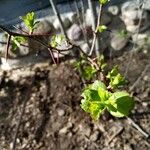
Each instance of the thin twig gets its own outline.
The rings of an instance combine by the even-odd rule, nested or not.
[[[107,143],[109,145],[115,137],[116,137],[122,132],[124,128],[121,126],[122,127],[118,126],[118,130],[111,136]]]
[[[54,13],[56,16],[59,22],[62,34],[64,34],[65,38],[68,39],[67,33],[66,33],[64,25],[60,16],[60,14],[56,6],[56,4],[54,0],[49,0],[50,3],[54,12]]]
[[[26,34],[19,33],[11,31],[4,27],[5,26],[0,25],[0,30],[1,30],[8,33],[10,35],[16,36],[29,37],[29,38],[36,37],[45,36],[49,36],[52,34],[28,34],[28,33],[24,31]],[[21,31],[22,31],[22,30],[21,29]]]
[[[134,120],[128,117],[127,118],[127,119],[129,122],[130,123],[144,136],[147,138],[149,138],[150,135],[144,131],[143,130],[138,124],[134,122]]]
[[[80,26],[81,26],[82,33],[83,33],[84,40],[87,44],[89,48],[90,46],[90,44],[84,30],[85,28],[84,24],[82,22],[81,17],[83,18],[85,18],[81,16],[83,15],[80,14],[80,9],[79,11],[77,0],[74,1],[77,14]],[[83,5],[82,7],[84,7]]]
[[[7,61],[9,50],[10,43],[11,37],[11,35],[8,35],[7,43],[6,48],[6,53],[5,57],[6,61]]]
[[[32,39],[44,46],[49,50],[51,56],[53,61],[54,61],[55,64],[56,62],[54,58],[53,52],[52,51],[58,52],[57,51],[60,53],[63,51],[68,51],[74,48],[75,48],[81,52],[94,67],[98,70],[99,70],[99,66],[84,52],[81,48],[79,48],[81,47],[73,43],[68,39],[67,40],[67,41],[70,46],[71,47],[62,50],[58,49],[46,44],[40,40],[38,39],[39,35],[34,36],[34,34],[32,35],[30,35],[24,31],[26,34],[19,33],[13,32],[9,30],[1,25],[0,24],[0,29],[1,29],[9,34],[9,35],[14,36],[18,36],[27,37]]]
[[[147,64],[145,68],[144,69],[141,74],[131,87],[128,89],[131,91],[135,88],[140,81],[148,70],[150,66],[150,64]]]
[[[24,115],[25,110],[28,99],[29,100],[31,92],[32,86],[34,82],[34,76],[33,79],[32,77],[29,85],[28,88],[26,95],[26,96],[22,105],[22,109],[20,114],[19,119],[17,123],[16,129],[14,135],[14,137],[12,145],[12,150],[16,150],[16,142],[18,135],[21,123],[23,115]]]
[[[24,34],[13,32],[9,30],[1,25],[0,24],[0,29],[8,33],[9,37],[8,35],[7,50],[9,48],[10,42],[11,35],[12,36],[18,36],[27,37],[32,39],[46,47],[49,51],[52,59],[55,64],[56,64],[56,63],[53,52],[54,50],[59,52],[61,51],[56,48],[51,47],[51,46],[46,44],[42,41],[37,38],[38,37],[43,36],[41,35],[35,35],[34,37],[34,34],[31,34],[31,35],[24,31],[23,32],[27,33],[25,34]],[[8,51],[8,50],[6,52],[6,57],[7,59]]]
[[[97,25],[94,33],[94,37],[92,42],[92,46],[89,54],[91,56],[93,52],[95,44],[97,37],[98,32],[98,28],[100,24],[102,15],[102,4],[100,4],[99,12],[98,16]],[[99,50],[100,49],[96,50],[96,53],[98,57],[99,55]],[[99,44],[99,43],[98,42],[98,44]]]

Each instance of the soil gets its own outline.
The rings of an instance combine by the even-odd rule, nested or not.
[[[25,110],[21,120],[21,122],[16,142],[16,150],[150,150],[150,139],[141,134],[131,123],[127,118],[117,119],[106,113],[102,116],[99,121],[95,121],[90,118],[89,114],[85,113],[80,107],[81,96],[83,85],[77,71],[75,71],[71,62],[66,60],[58,65],[41,64],[10,71],[0,71],[1,78],[0,79],[0,150],[7,150],[11,149],[17,126],[23,105],[26,102]],[[141,74],[149,62],[150,55],[140,52],[133,55],[132,59],[130,59],[130,51],[121,56],[108,61],[109,67],[115,64],[119,65],[121,72],[124,73],[127,68],[127,64],[129,66],[127,76],[126,76],[129,82],[127,88],[130,89],[140,76],[141,78],[138,83],[132,88],[131,93],[134,95],[136,104],[135,108],[130,116],[145,132],[150,133],[150,110],[149,112],[150,104],[150,66],[145,73]]]

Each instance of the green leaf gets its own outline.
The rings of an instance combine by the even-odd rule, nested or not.
[[[118,66],[114,66],[112,70],[108,73],[107,78],[111,79],[111,78],[115,76],[119,73],[118,68]]]
[[[61,44],[65,37],[63,36],[65,35],[54,35],[51,39],[51,46],[55,48],[59,45],[61,45]]]
[[[94,73],[95,74],[97,70],[93,67],[89,65],[86,66],[86,64],[83,68],[83,73],[82,71],[83,76],[86,80],[90,80],[94,77]]]
[[[101,33],[107,30],[107,26],[103,25],[102,25],[98,27],[98,31]]]
[[[111,0],[99,0],[99,2],[103,5],[110,1]]]
[[[30,12],[28,13],[24,16],[21,17],[21,18],[27,27],[29,28],[31,34],[33,31],[34,31],[35,27],[36,24],[40,22],[39,21],[35,21],[35,13],[34,12]]]
[[[82,96],[86,99],[92,101],[100,101],[100,98],[97,91],[95,90],[89,89],[85,89],[81,96]]]
[[[113,84],[111,85],[116,87],[117,85],[117,87],[120,86],[124,85],[126,82],[124,77],[122,76],[120,75],[122,74],[117,74],[114,78],[111,84]]]
[[[110,85],[113,89],[114,87],[114,89],[122,86],[126,84],[126,81],[124,77],[120,74],[117,66],[115,66],[111,71],[111,73],[110,71],[106,77],[110,80],[109,86]]]
[[[106,89],[107,89],[106,85],[102,82],[98,80],[94,80],[96,81],[94,83],[90,85],[90,88],[94,90],[98,90],[99,88]]]
[[[83,91],[82,96],[84,99],[82,99],[81,103],[81,107],[85,112],[90,113],[91,117],[96,120],[100,117],[101,113],[103,112],[106,107],[103,99],[104,99],[109,96],[108,95],[106,87],[104,83],[100,81],[96,80],[93,84],[90,85]],[[103,90],[105,93],[104,95],[100,95],[103,94]]]
[[[123,117],[129,115],[129,114],[134,107],[134,101],[132,97],[130,97],[130,95],[126,92],[115,92],[115,94],[114,92],[110,98],[109,98],[108,102],[109,102],[107,106],[108,111],[114,116],[117,117]]]
[[[15,49],[19,48],[21,43],[25,43],[27,40],[27,38],[26,37],[16,36],[12,36],[12,50],[17,50]]]
[[[101,66],[101,70],[104,71],[104,70],[107,66],[107,63],[103,63]]]
[[[107,92],[109,91],[103,88],[99,87],[98,89],[98,93],[101,100],[102,101],[107,101],[112,94],[109,92]]]
[[[91,117],[96,120],[98,120],[102,112],[104,111],[105,107],[106,106],[102,105],[104,104],[99,101],[97,102],[98,101],[92,102],[85,99],[84,98],[81,102],[81,107],[85,112],[90,113]]]

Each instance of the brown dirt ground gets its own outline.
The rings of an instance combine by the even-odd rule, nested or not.
[[[91,119],[89,115],[82,111],[80,104],[82,88],[82,84],[77,72],[75,71],[70,63],[67,61],[61,63],[57,66],[53,65],[44,65],[28,67],[20,70],[6,71],[8,72],[1,71],[0,86],[0,150],[9,150],[12,144],[16,127],[24,100],[29,97],[21,123],[17,140],[16,149],[19,150],[150,150],[150,139],[146,139],[138,130],[134,128],[126,118],[120,119],[115,118],[106,113],[100,120],[96,122]],[[132,93],[135,97],[136,105],[130,117],[146,132],[150,134],[150,68],[143,76],[136,86],[132,91]],[[149,62],[150,55],[141,53],[135,53],[129,66],[129,70],[127,78],[129,81],[128,87],[131,87],[133,84],[141,74],[144,69]],[[130,61],[129,52],[122,56],[108,61],[110,67],[114,64],[118,64],[122,73],[124,73],[128,62]],[[30,90],[30,79],[34,80]]]

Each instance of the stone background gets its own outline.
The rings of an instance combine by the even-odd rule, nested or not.
[[[10,26],[15,24],[19,22],[20,20],[19,21],[18,17],[24,15],[28,12],[33,11],[37,11],[37,12],[39,15],[39,17],[42,17],[46,15],[51,15],[53,14],[51,9],[50,7],[49,0],[44,0],[44,2],[43,2],[39,0],[27,0],[23,1],[17,0],[0,0],[0,24],[6,25],[6,26],[10,27]],[[72,2],[72,0],[55,0],[58,4],[58,9],[59,9],[61,13],[63,13],[67,11],[71,11],[70,8],[70,6],[68,6],[68,2],[70,2],[72,8],[74,8]],[[111,0],[108,5],[117,5],[121,3],[123,3],[127,1],[135,1],[137,2],[142,0]],[[145,4],[144,6],[145,8],[150,10],[150,0],[143,0]],[[85,2],[88,0],[84,0]]]
[[[111,0],[111,2],[104,10],[102,18],[101,24],[106,25],[111,32],[106,32],[101,34],[100,51],[107,57],[113,57],[124,54],[123,52],[132,50],[134,43],[137,45],[137,50],[141,49],[145,52],[149,51],[150,45],[150,12],[150,0],[144,2],[143,9],[139,10],[140,2],[142,3],[142,1],[138,0],[124,1],[126,0]],[[57,6],[61,16],[65,29],[70,40],[81,47],[86,53],[89,53],[90,47],[85,40],[84,33],[88,39],[90,45],[92,41],[92,33],[91,14],[90,10],[87,6],[87,1],[84,1],[85,7],[85,13],[82,19],[83,13],[79,14],[80,18],[76,12],[73,0],[65,3],[59,3]],[[11,2],[5,1],[1,7],[0,11],[4,10],[5,12],[7,7],[5,6],[11,6],[15,7],[20,5],[20,9],[18,9],[16,13],[11,13],[12,15],[8,16],[4,21],[5,26],[10,27],[10,25],[14,25],[19,19],[17,15],[22,15],[26,11],[28,12],[32,8],[37,9],[36,14],[40,22],[35,31],[37,33],[50,34],[50,37],[42,40],[47,44],[51,41],[51,37],[57,34],[61,34],[60,29],[59,21],[54,15],[52,9],[49,8],[49,2],[42,3],[39,1],[33,1],[33,3],[28,0],[24,3],[20,3],[14,4],[18,0]],[[17,64],[24,66],[27,62],[40,61],[42,60],[34,55],[39,51],[43,53],[38,57],[45,57],[50,56],[48,52],[45,48],[29,39],[29,42],[25,44],[27,44],[28,48],[22,47],[19,48],[19,53],[10,53],[9,56],[10,60],[8,60],[6,65],[5,59],[1,58],[2,64],[5,64],[3,68],[12,68],[8,66],[17,66]],[[5,56],[5,45],[0,44],[1,57]],[[17,20],[11,19],[5,25],[5,20],[6,20],[12,17],[12,19],[14,14],[17,16]],[[62,49],[67,48],[65,43],[64,45],[63,43],[57,48]],[[140,18],[142,18],[140,29],[138,23]],[[0,41],[7,42],[1,37],[0,37]],[[78,1],[79,9],[81,9],[80,1]],[[0,13],[2,16],[8,14],[6,13]],[[20,25],[24,28],[24,25],[21,23]],[[20,56],[25,58],[21,58],[21,64],[20,61]],[[28,54],[33,54],[29,56],[27,56]],[[25,7],[27,6],[31,6],[33,7]],[[31,51],[32,48],[35,51]],[[36,3],[38,4],[34,7]],[[23,7],[24,5],[24,9],[21,9]],[[136,35],[138,31],[138,36]],[[82,22],[82,25],[79,23]],[[0,34],[2,36],[4,34]]]

